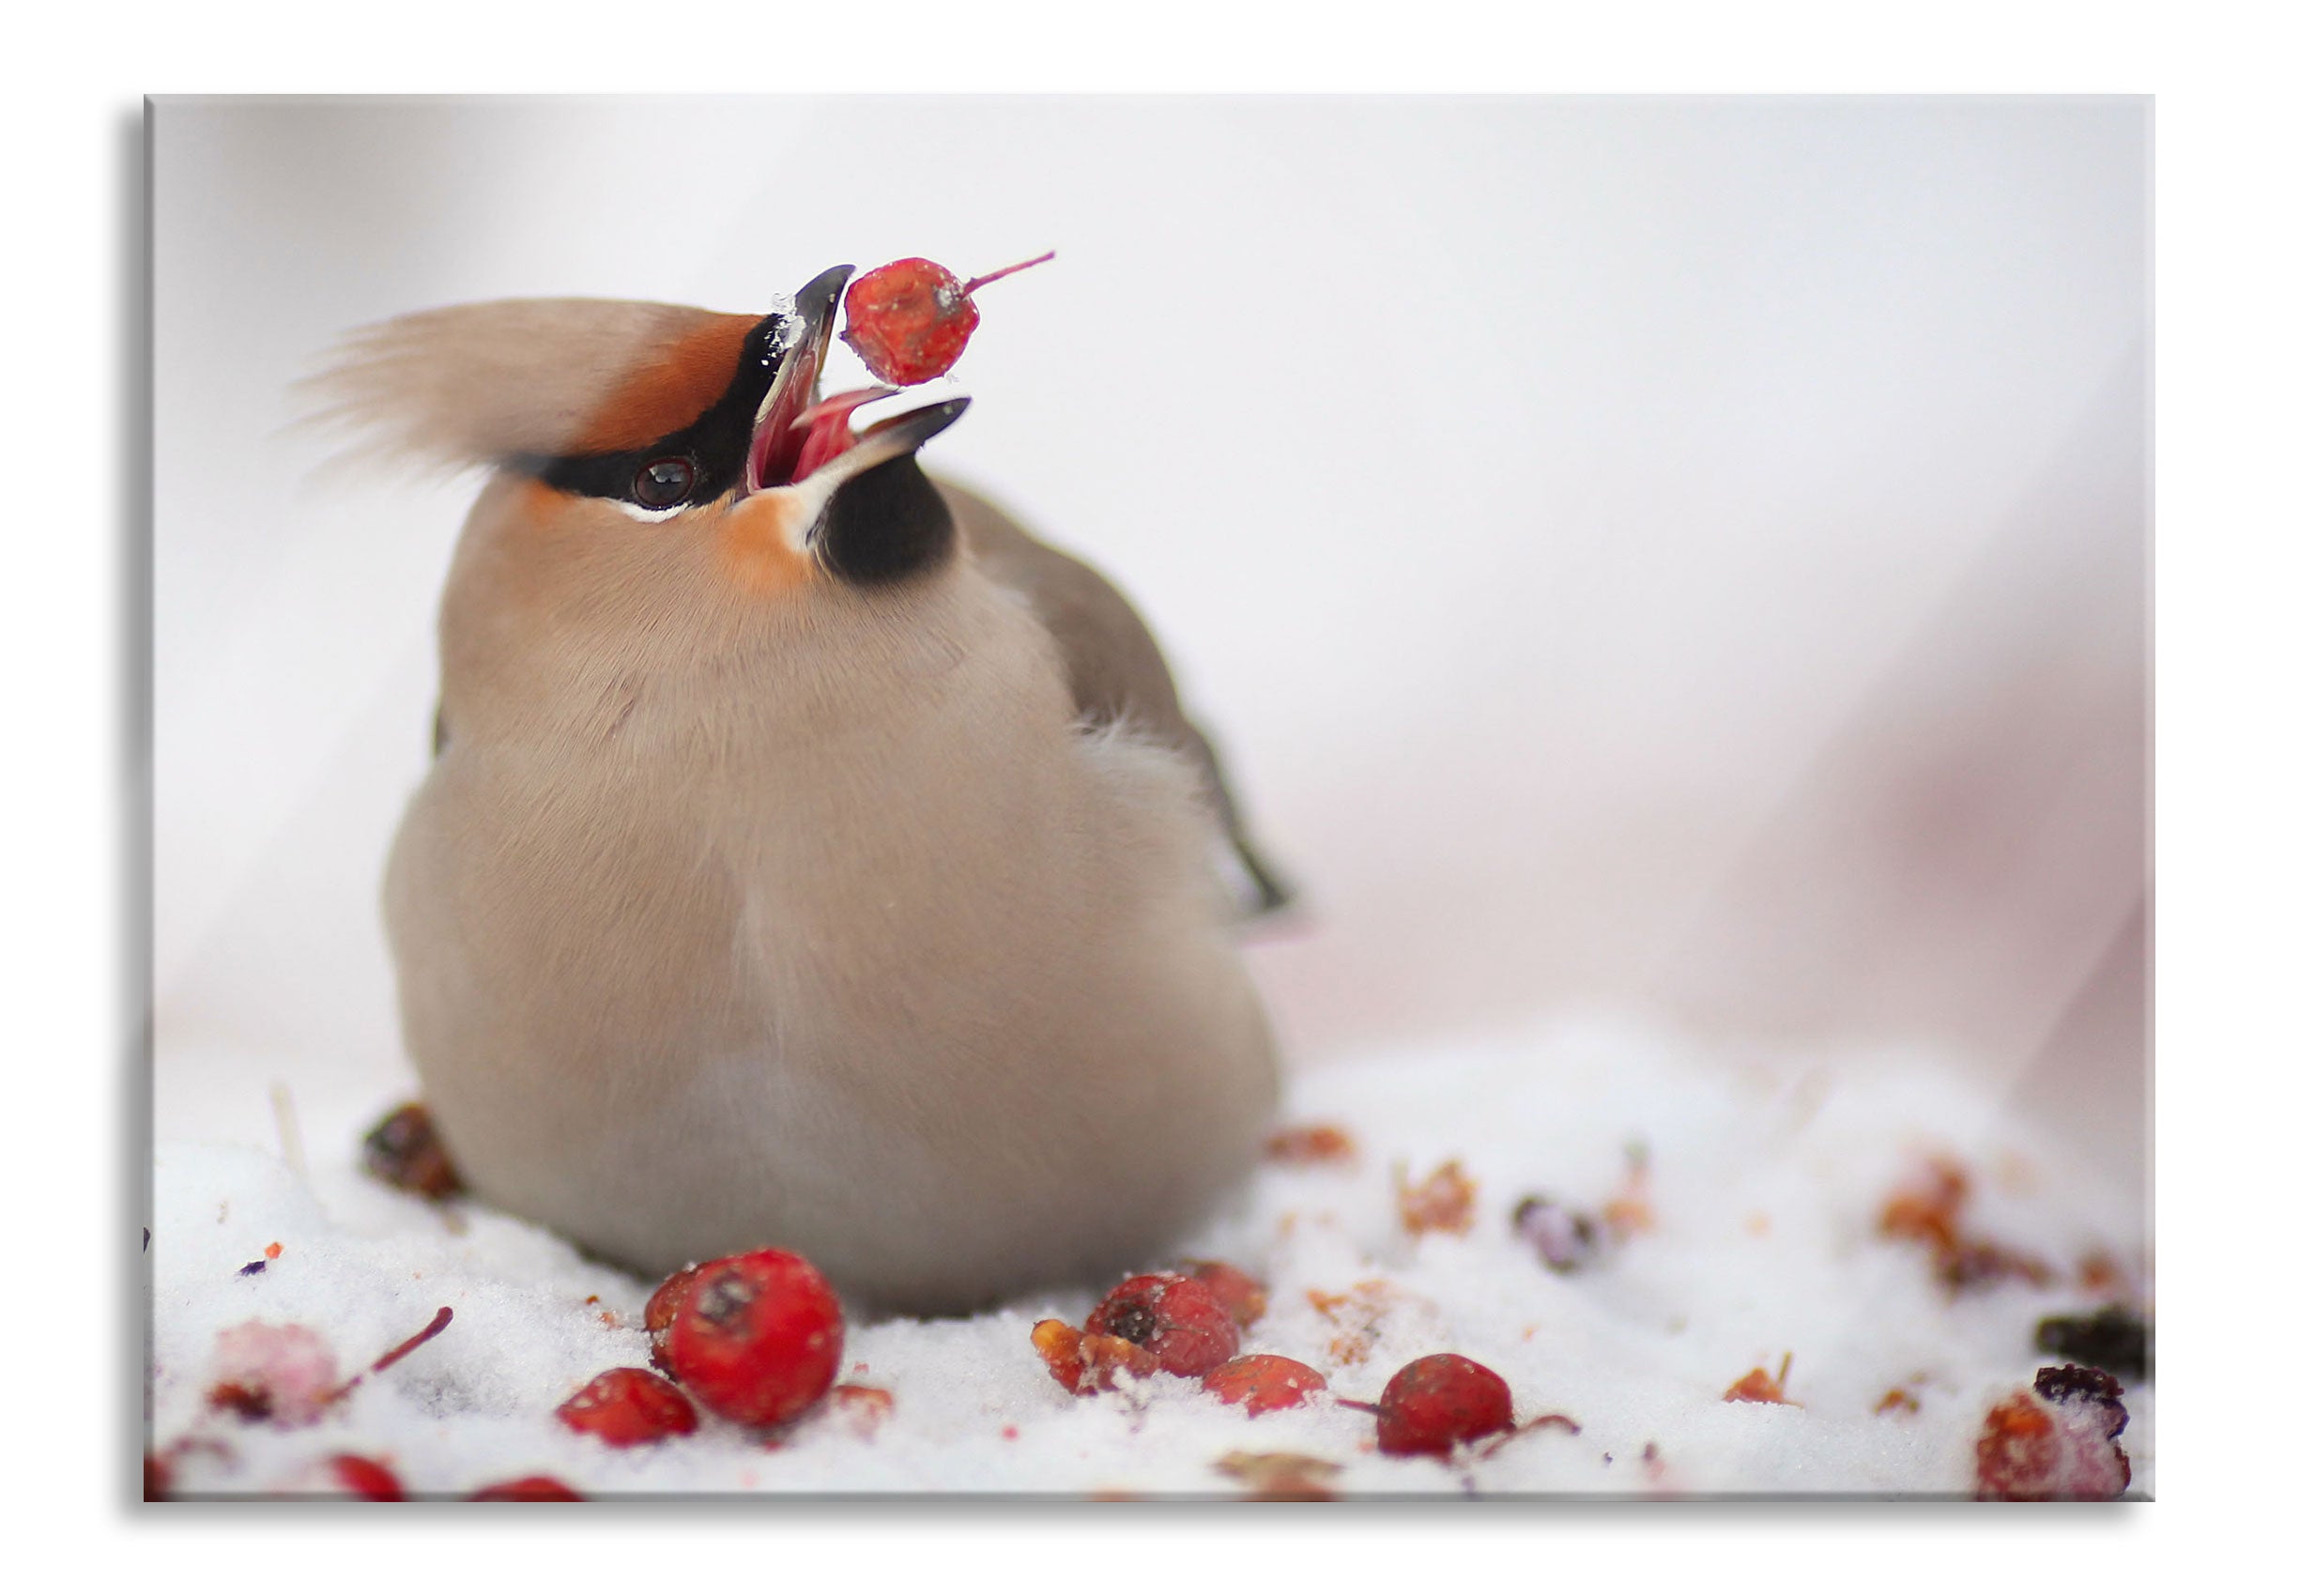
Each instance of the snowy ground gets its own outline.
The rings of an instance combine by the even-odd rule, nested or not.
[[[559,1427],[552,1410],[595,1373],[649,1360],[639,1312],[653,1284],[588,1262],[546,1232],[468,1203],[436,1208],[366,1179],[347,1141],[305,1148],[310,1178],[253,1147],[169,1143],[155,1152],[149,1435],[184,1496],[277,1495],[326,1489],[322,1460],[350,1452],[386,1462],[414,1496],[454,1496],[508,1478],[548,1473],[586,1495],[911,1492],[1229,1496],[1247,1488],[1217,1465],[1232,1452],[1304,1454],[1340,1466],[1329,1485],[1342,1496],[1828,1494],[1971,1496],[1982,1416],[2053,1358],[2032,1349],[2039,1316],[2099,1308],[2117,1288],[2076,1283],[2082,1259],[2149,1307],[2148,1237],[2103,1226],[2133,1205],[1939,1066],[1914,1060],[1722,1056],[1681,1036],[1579,1025],[1336,1065],[1295,1082],[1284,1120],[1343,1127],[1358,1147],[1354,1161],[1265,1166],[1231,1213],[1174,1253],[1229,1260],[1267,1281],[1270,1307],[1241,1347],[1298,1358],[1326,1374],[1333,1396],[1372,1400],[1397,1367],[1429,1352],[1456,1351],[1498,1370],[1514,1390],[1518,1420],[1561,1412],[1580,1428],[1543,1427],[1450,1464],[1375,1453],[1371,1417],[1326,1401],[1250,1419],[1174,1375],[1097,1397],[1072,1397],[1050,1379],[1028,1341],[1035,1319],[1082,1320],[1096,1292],[1049,1293],[967,1320],[851,1324],[843,1380],[893,1393],[883,1420],[828,1404],[773,1436],[706,1418],[698,1435],[621,1452]],[[448,1329],[299,1428],[249,1421],[208,1406],[221,1332],[253,1319],[317,1331],[345,1377],[430,1321],[442,1305],[454,1311]],[[1888,1197],[1941,1154],[1971,1171],[1970,1231],[2048,1264],[2057,1284],[2009,1280],[1953,1294],[1935,1281],[1923,1247],[1878,1234]],[[1631,1230],[1578,1272],[1555,1273],[1510,1223],[1520,1198],[1536,1192],[1594,1213],[1626,1196],[1631,1145],[1646,1149],[1648,1228]],[[1478,1185],[1467,1233],[1410,1235],[1402,1221],[1397,1172],[1418,1184],[1450,1159]],[[2126,1379],[2133,1496],[2154,1494],[2154,1387]],[[1727,1387],[1786,1358],[1786,1404],[1723,1401]],[[1896,1387],[1914,1404],[1878,1410]]]

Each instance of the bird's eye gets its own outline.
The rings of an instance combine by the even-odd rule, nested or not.
[[[696,468],[692,461],[682,456],[667,456],[649,461],[638,469],[632,485],[631,498],[642,507],[653,510],[668,509],[684,502],[692,496],[696,480]]]

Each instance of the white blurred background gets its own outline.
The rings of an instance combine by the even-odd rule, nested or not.
[[[268,1082],[290,1082],[309,1128],[349,1124],[414,1082],[400,1052],[376,898],[391,831],[428,757],[434,604],[471,485],[329,478],[328,440],[293,430],[290,387],[345,329],[418,307],[509,295],[599,294],[757,311],[828,265],[928,254],[966,275],[1055,247],[1057,262],[984,291],[982,327],[955,376],[978,403],[928,454],[1117,578],[1157,627],[1276,858],[1305,887],[1308,913],[1252,954],[1296,1066],[1562,1010],[1613,1009],[1761,1048],[1915,1047],[1963,1062],[2146,1192],[2150,113],[2144,100],[973,99],[161,101],[155,115],[157,1132],[268,1140]]]

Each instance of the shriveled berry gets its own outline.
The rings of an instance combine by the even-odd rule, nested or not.
[[[1983,1500],[2106,1500],[2121,1496],[2130,1484],[2130,1460],[2117,1441],[2127,1421],[2120,1383],[2111,1375],[2093,1368],[2072,1365],[2040,1370],[2033,1380],[2033,1392],[2016,1392],[1990,1408],[1976,1446],[1977,1496]]]
[[[408,1102],[391,1113],[369,1131],[362,1144],[362,1165],[369,1174],[387,1184],[435,1201],[460,1194],[465,1189],[427,1109],[420,1102]]]
[[[1086,1319],[1084,1329],[1088,1334],[1116,1336],[1145,1348],[1166,1373],[1199,1376],[1234,1358],[1239,1347],[1239,1324],[1209,1285],[1183,1275],[1165,1273],[1134,1276],[1116,1286]]]
[[[674,1313],[665,1347],[667,1369],[699,1402],[725,1417],[746,1424],[773,1424],[793,1418],[821,1398],[836,1376],[843,1347],[843,1315],[837,1298],[820,1274],[803,1256],[777,1250],[761,1250],[702,1265]]]
[[[698,1427],[692,1404],[674,1385],[654,1373],[636,1368],[616,1368],[597,1375],[555,1411],[560,1422],[571,1429],[596,1436],[611,1446],[623,1447],[651,1443],[674,1435],[691,1434]]]
[[[1056,1382],[1074,1394],[1089,1395],[1112,1389],[1120,1371],[1138,1380],[1159,1372],[1157,1359],[1145,1349],[1121,1337],[1083,1333],[1060,1320],[1049,1319],[1036,1322],[1031,1333],[1032,1343]]]
[[[583,1501],[583,1496],[555,1478],[538,1475],[520,1478],[489,1485],[473,1492],[468,1499],[475,1501]]]
[[[945,374],[960,356],[980,319],[971,295],[985,284],[1053,257],[1051,253],[963,283],[946,269],[923,258],[909,256],[856,277],[845,294],[848,329],[842,335],[876,378],[900,386],[913,385]]]
[[[1513,1417],[1511,1391],[1503,1378],[1489,1368],[1456,1354],[1437,1354],[1414,1360],[1400,1370],[1384,1389],[1377,1409],[1376,1438],[1379,1450],[1389,1455],[1448,1455],[1456,1445],[1511,1428]]]
[[[339,1454],[329,1459],[326,1466],[339,1491],[364,1500],[389,1502],[405,1501],[405,1492],[395,1473],[381,1463],[354,1454]]]
[[[1250,1327],[1266,1312],[1267,1294],[1265,1285],[1250,1274],[1227,1263],[1209,1260],[1185,1260],[1178,1271],[1206,1286],[1243,1329]]]
[[[1204,1388],[1225,1404],[1243,1404],[1249,1416],[1301,1404],[1311,1392],[1326,1389],[1325,1377],[1305,1363],[1277,1355],[1256,1354],[1234,1358],[1207,1373],[1204,1379]]]

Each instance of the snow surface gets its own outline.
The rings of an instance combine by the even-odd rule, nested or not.
[[[489,1482],[545,1472],[590,1496],[753,1492],[1240,1495],[1216,1463],[1232,1451],[1303,1453],[1338,1465],[1341,1495],[1837,1493],[1970,1496],[1982,1415],[2051,1359],[2032,1351],[2037,1318],[2103,1305],[2074,1284],[2001,1283],[1952,1295],[1934,1281],[1923,1249],[1878,1235],[1883,1202],[1934,1154],[1955,1155],[1973,1171],[1972,1231],[2047,1260],[2064,1283],[2079,1257],[2106,1252],[2148,1298],[2148,1238],[2098,1224],[2132,1205],[1951,1070],[1919,1058],[1753,1056],[1620,1025],[1576,1024],[1333,1065],[1292,1082],[1284,1122],[1339,1124],[1357,1140],[1352,1163],[1264,1166],[1229,1212],[1173,1253],[1234,1262],[1267,1282],[1270,1307],[1240,1349],[1287,1354],[1326,1373],[1333,1395],[1370,1401],[1407,1359],[1447,1350],[1479,1359],[1510,1381],[1520,1421],[1559,1411],[1582,1427],[1534,1429],[1486,1455],[1396,1460],[1373,1451],[1372,1418],[1328,1401],[1250,1418],[1174,1375],[1094,1397],[1072,1397],[1049,1377],[1028,1340],[1038,1318],[1083,1319],[1096,1290],[1047,1292],[967,1319],[851,1323],[841,1379],[891,1391],[893,1410],[875,1430],[829,1404],[771,1436],[707,1417],[697,1435],[623,1451],[560,1428],[552,1410],[595,1373],[649,1361],[639,1315],[653,1284],[588,1261],[546,1231],[471,1203],[435,1207],[368,1180],[348,1143],[308,1147],[310,1178],[255,1148],[177,1143],[158,1147],[151,1237],[150,1436],[185,1496],[280,1495],[316,1490],[323,1459],[349,1451],[388,1462],[415,1496],[458,1496]],[[237,1327],[253,1320],[316,1330],[346,1376],[423,1327],[442,1305],[454,1309],[446,1330],[300,1428],[247,1420],[206,1404]],[[1554,1273],[1509,1223],[1519,1198],[1536,1192],[1592,1212],[1623,1191],[1630,1145],[1647,1149],[1651,1221],[1576,1273]],[[1479,1185],[1468,1234],[1409,1235],[1399,1220],[1398,1169],[1418,1183],[1450,1158]],[[2154,1389],[2126,1381],[2133,1496],[2154,1492]],[[1722,1401],[1727,1386],[1787,1356],[1786,1406]],[[1390,1306],[1374,1320],[1333,1297],[1385,1281]],[[1875,1411],[1896,1386],[1916,1398],[1916,1411]]]

